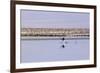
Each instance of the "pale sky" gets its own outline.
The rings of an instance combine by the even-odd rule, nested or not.
[[[37,28],[89,28],[89,18],[90,14],[89,13],[85,13],[73,12],[63,12],[49,11],[44,11],[30,10],[21,10],[21,23],[22,27],[26,27]]]

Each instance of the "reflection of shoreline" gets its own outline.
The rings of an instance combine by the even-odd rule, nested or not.
[[[64,29],[60,28],[54,28],[56,29],[52,28],[21,28],[21,36],[26,37],[30,36],[35,37],[45,37],[43,36],[48,37],[48,36],[51,37],[58,37],[56,36],[63,37],[61,36],[66,37],[64,36],[69,37],[89,37],[89,29],[85,28],[68,28]]]
[[[42,36],[38,37],[28,36],[27,37],[23,36],[22,35],[21,40],[59,40],[63,38],[61,37],[40,37]],[[77,39],[75,40],[82,39],[80,40],[84,39],[82,40],[86,39],[89,39],[89,37],[85,36],[86,37],[83,36],[81,37],[64,37],[65,40],[70,40]]]

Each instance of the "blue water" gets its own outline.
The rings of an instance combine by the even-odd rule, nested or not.
[[[68,39],[67,41],[67,39],[63,41],[61,40],[27,40],[23,39],[25,40],[21,40],[21,63],[24,63],[29,62],[27,63],[34,62],[44,62],[59,61],[64,61],[79,60],[85,60],[89,59],[89,39]],[[61,46],[64,45],[64,47]]]

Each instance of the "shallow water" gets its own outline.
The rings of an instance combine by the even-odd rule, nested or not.
[[[21,63],[28,62],[42,62],[57,61],[65,61],[69,60],[67,61],[72,60],[85,60],[89,59],[89,39],[65,39],[64,41],[60,39],[58,40],[31,40],[33,39],[29,40],[25,40],[25,39],[23,40],[22,38],[21,43]],[[64,47],[61,46],[64,45]]]

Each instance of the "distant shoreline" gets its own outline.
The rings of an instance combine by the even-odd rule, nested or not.
[[[89,37],[89,29],[87,28],[63,28],[65,29],[61,28],[21,28],[21,36],[27,37],[28,36],[40,37],[44,37],[45,36],[46,37],[51,36],[49,37],[54,37],[59,36],[60,37],[64,36],[69,37],[83,37],[81,36],[85,37]]]

